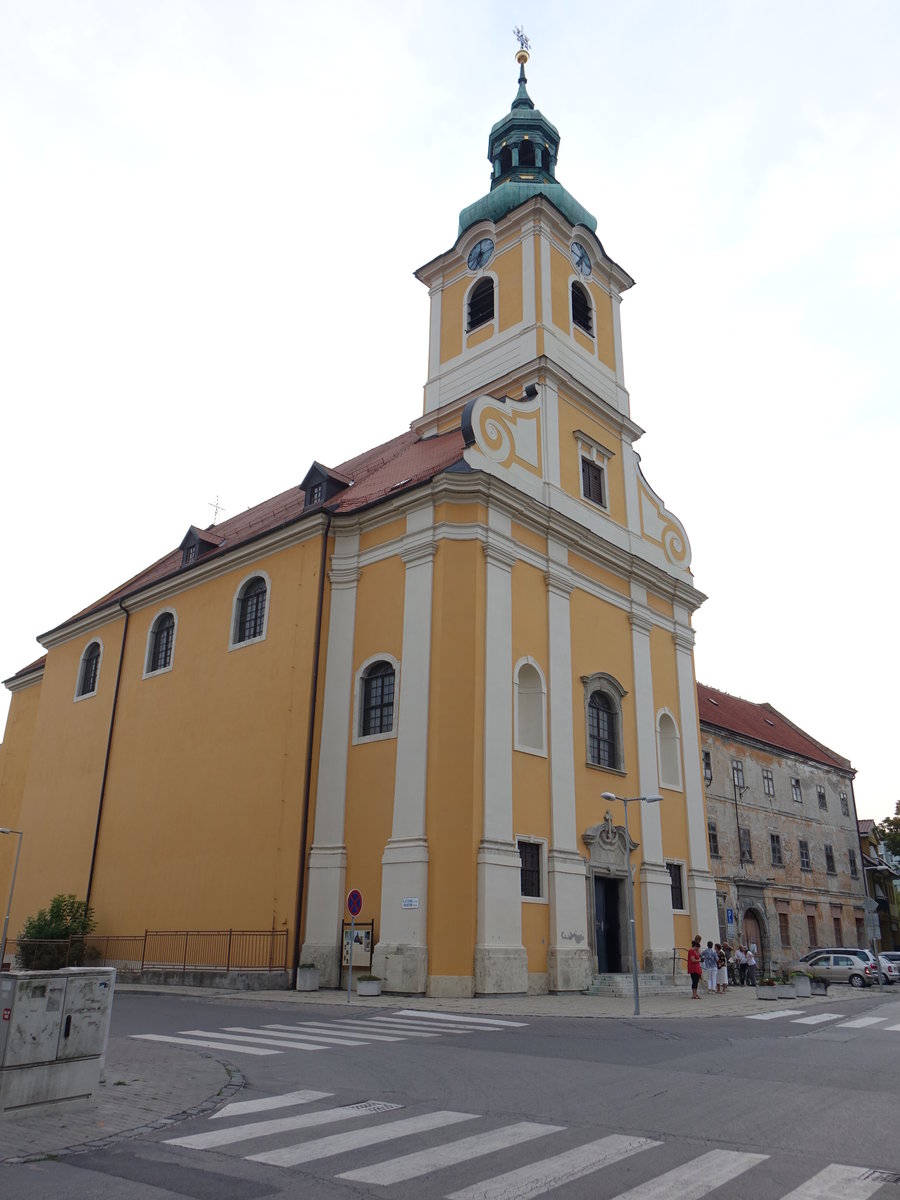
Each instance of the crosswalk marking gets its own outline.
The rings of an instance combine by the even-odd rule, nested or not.
[[[251,1046],[241,1047],[236,1047],[234,1043],[229,1043],[218,1041],[150,1034],[130,1035],[137,1039],[184,1045],[196,1046],[213,1049],[224,1050],[234,1050],[239,1048],[245,1053],[255,1055],[271,1055],[280,1053],[282,1051]]]
[[[366,1101],[357,1104],[252,1123],[245,1125],[167,1140],[167,1144],[196,1149],[209,1149],[266,1136],[349,1120],[374,1113],[380,1114],[398,1109],[401,1105],[378,1101]]]
[[[861,1028],[885,1022],[886,1018],[882,1017],[872,1017],[870,1016],[842,1022],[839,1028]]]
[[[309,1090],[301,1090],[276,1096],[263,1097],[256,1100],[231,1103],[212,1115],[209,1119],[219,1119],[280,1108],[296,1106],[317,1100],[330,1098],[334,1094]]]
[[[542,1161],[509,1172],[450,1194],[446,1200],[527,1200],[570,1181],[583,1177],[603,1167],[655,1146],[662,1144],[648,1139],[621,1135],[612,1135]]]
[[[900,1024],[896,1025],[886,1026],[886,1030],[891,1031],[900,1031]]]
[[[527,1026],[526,1022],[515,1021],[473,1016],[465,1016],[436,1011],[418,1010],[400,1010],[395,1016],[414,1017],[426,1017],[430,1020],[454,1023],[482,1025],[490,1027],[510,1027],[523,1028]]]
[[[378,1025],[398,1029],[414,1029],[442,1033],[451,1032],[448,1028],[437,1023],[421,1020],[412,1020],[405,1018],[381,1016],[371,1018],[372,1022]],[[453,1029],[452,1032],[487,1032],[483,1026],[460,1026]]]
[[[803,1010],[778,1010],[771,1012],[767,1012],[748,1015],[747,1019],[765,1021],[790,1016],[799,1015]]]
[[[842,1019],[845,1014],[835,1013],[820,1013],[794,1020],[790,1023],[809,1025],[815,1025]]]
[[[837,1164],[832,1164],[781,1199],[784,1200],[866,1200],[877,1192],[884,1181],[863,1178],[870,1173],[868,1169]]]
[[[246,1044],[279,1047],[283,1049],[292,1049],[308,1051],[325,1049],[326,1046],[292,1041],[285,1037],[279,1038],[272,1036],[267,1037],[242,1034],[234,1034],[223,1030],[214,1032],[203,1030],[188,1030],[179,1032],[189,1036],[216,1038],[227,1044],[228,1048],[235,1049],[244,1049]],[[253,1032],[258,1035],[258,1030]]]
[[[308,1042],[352,1046],[359,1046],[367,1044],[364,1040],[354,1039],[348,1034],[329,1035],[311,1030],[309,1032],[289,1029],[280,1030],[271,1026],[265,1026],[260,1028],[238,1027],[224,1027],[229,1033],[253,1035],[281,1040],[289,1044],[296,1043],[303,1044],[304,1040]]]
[[[248,1160],[278,1166],[292,1166],[336,1155],[392,1140],[466,1121],[476,1119],[476,1114],[447,1111],[440,1111],[408,1118],[372,1128],[327,1137],[263,1153],[248,1156]]]
[[[274,1031],[291,1031],[299,1036],[312,1038],[318,1036],[320,1032],[330,1031],[346,1037],[352,1037],[350,1029],[335,1028],[336,1023],[325,1023],[306,1022],[293,1025],[286,1025],[272,1024],[262,1027]],[[395,1043],[403,1040],[403,1038],[382,1033],[376,1034],[361,1029],[356,1031],[364,1036],[365,1042],[375,1042]]]
[[[372,1166],[342,1173],[336,1178],[381,1185],[397,1183],[526,1142],[560,1131],[565,1127],[525,1122],[516,1124],[397,1158]]]
[[[420,1038],[429,1039],[441,1036],[439,1032],[428,1032],[422,1031],[417,1027],[410,1027],[400,1021],[393,1025],[378,1024],[373,1027],[369,1021],[363,1022],[347,1022],[334,1022],[335,1025],[350,1026],[354,1028],[361,1028],[367,1031],[371,1029],[383,1034],[392,1033],[402,1033],[404,1038]]]
[[[747,1171],[758,1163],[767,1159],[769,1155],[731,1151],[714,1150],[618,1195],[614,1200],[698,1200]]]

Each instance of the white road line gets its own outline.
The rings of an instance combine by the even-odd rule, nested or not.
[[[836,1164],[832,1164],[796,1189],[785,1195],[781,1200],[865,1200],[876,1193],[882,1186],[884,1181],[862,1178],[869,1173],[868,1168],[853,1167]]]
[[[252,1045],[275,1046],[284,1049],[293,1049],[306,1051],[325,1050],[326,1046],[312,1044],[293,1041],[286,1038],[264,1037],[242,1034],[238,1035],[220,1031],[213,1032],[202,1030],[187,1030],[179,1032],[189,1036],[214,1037],[233,1046],[248,1044]]]
[[[900,1031],[900,1024],[896,1025],[886,1026],[886,1030],[893,1031]]]
[[[354,1022],[347,1022],[347,1029],[340,1027],[338,1022],[329,1023],[309,1022],[307,1023],[298,1023],[292,1026],[284,1025],[268,1025],[264,1027],[275,1030],[280,1029],[296,1031],[300,1030],[300,1036],[310,1036],[320,1031],[325,1032],[330,1030],[336,1033],[351,1037],[351,1031],[363,1037],[369,1042],[398,1042],[404,1040],[398,1036],[390,1036],[383,1033],[370,1033],[366,1027]],[[357,1029],[351,1028],[358,1024]]]
[[[560,1131],[565,1127],[525,1122],[516,1124],[459,1140],[448,1144],[389,1160],[371,1167],[346,1172],[335,1177],[350,1180],[381,1185],[397,1183],[526,1142]]]
[[[264,1153],[248,1156],[248,1160],[279,1166],[291,1166],[337,1155],[357,1149],[475,1119],[477,1115],[447,1111],[439,1111],[401,1120],[375,1127],[327,1137]]]
[[[612,1135],[602,1139],[479,1183],[449,1195],[445,1200],[527,1200],[568,1182],[585,1176],[603,1167],[660,1144],[648,1139],[618,1135]]]
[[[880,1017],[873,1017],[863,1017],[848,1021],[843,1022],[838,1028],[861,1028],[884,1022],[888,1018]]]
[[[842,1019],[846,1014],[834,1013],[819,1013],[811,1016],[795,1019],[791,1023],[810,1025],[816,1025],[831,1021]]]
[[[439,1032],[428,1032],[422,1031],[417,1028],[407,1028],[396,1025],[377,1025],[374,1027],[378,1032],[385,1033],[389,1032],[398,1034],[402,1031],[405,1038],[432,1038],[441,1036]],[[357,1022],[353,1022],[353,1026],[357,1026]],[[366,1026],[370,1027],[367,1021]],[[360,1021],[359,1025],[363,1025]]]
[[[367,1101],[352,1105],[247,1124],[179,1138],[169,1139],[165,1143],[195,1149],[208,1149],[266,1136],[303,1129],[354,1119],[372,1114],[392,1111],[403,1106],[377,1101]]]
[[[275,1039],[279,1039],[289,1045],[295,1042],[301,1043],[305,1037],[309,1042],[351,1046],[357,1046],[366,1045],[365,1041],[350,1038],[350,1036],[332,1036],[313,1031],[302,1033],[298,1031],[282,1032],[270,1026],[252,1028],[244,1027],[222,1027],[230,1033],[249,1034]],[[272,1031],[267,1035],[266,1030]]]
[[[193,1038],[173,1037],[161,1035],[145,1034],[147,1035],[130,1035],[138,1040],[147,1040],[184,1045],[189,1045],[222,1050],[238,1051],[249,1054],[258,1055],[271,1055],[281,1053],[281,1050],[265,1049],[259,1047],[239,1046],[234,1043],[220,1041],[204,1040]]]
[[[803,1010],[777,1010],[772,1012],[768,1012],[749,1015],[746,1019],[766,1021],[784,1017],[793,1016],[801,1014]]]
[[[303,1090],[274,1096],[264,1097],[257,1100],[231,1103],[210,1117],[211,1120],[229,1117],[310,1103],[317,1100],[329,1098],[334,1094],[308,1090]]]
[[[767,1159],[769,1155],[713,1150],[657,1177],[616,1196],[614,1200],[698,1200],[740,1175],[758,1163]]]
[[[452,1029],[433,1022],[415,1021],[405,1018],[383,1017],[373,1017],[372,1022],[397,1030],[425,1030],[442,1034],[464,1032],[487,1032],[483,1027],[469,1026],[457,1026]]]
[[[439,1021],[455,1022],[465,1024],[481,1024],[491,1027],[527,1027],[527,1023],[521,1022],[480,1017],[469,1017],[442,1012],[422,1010],[400,1010],[394,1016],[419,1017]]]

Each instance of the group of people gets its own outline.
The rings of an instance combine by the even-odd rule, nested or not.
[[[692,984],[692,999],[700,999],[699,989],[704,970],[707,975],[708,992],[719,994],[727,992],[730,971],[732,980],[741,986],[756,986],[756,959],[751,946],[739,946],[735,952],[727,942],[719,943],[707,942],[706,947],[701,949],[702,940],[699,934],[694,938],[688,953],[687,968]]]

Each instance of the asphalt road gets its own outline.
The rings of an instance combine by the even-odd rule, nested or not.
[[[107,1200],[252,1200],[264,1196],[351,1200],[378,1196],[390,1200],[518,1200],[550,1193],[559,1200],[697,1200],[705,1196],[752,1200],[900,1199],[900,1029],[900,1000],[856,999],[849,1022],[827,1014],[818,1022],[793,1018],[608,1019],[508,1017],[509,1024],[471,1023],[465,1016],[399,1015],[404,1005],[374,1011],[320,1004],[304,1006],[153,995],[118,995],[112,1033],[216,1042],[229,1050],[184,1045],[184,1055],[207,1053],[235,1064],[246,1082],[225,1113],[205,1114],[164,1130],[70,1157],[0,1168],[0,1194],[7,1200]]]

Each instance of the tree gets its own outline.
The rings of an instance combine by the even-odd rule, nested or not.
[[[895,803],[895,815],[882,821],[878,827],[878,832],[880,839],[893,854],[900,856],[900,799]]]
[[[82,965],[85,957],[84,937],[96,927],[92,910],[73,894],[58,894],[53,898],[48,909],[42,909],[35,915],[27,919],[17,939],[18,947],[17,959],[20,967],[33,970],[51,970],[66,966]],[[70,938],[77,940],[70,944]]]

